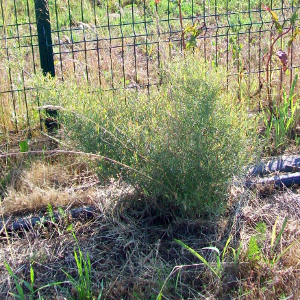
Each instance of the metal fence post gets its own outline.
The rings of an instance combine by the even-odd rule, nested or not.
[[[38,38],[40,57],[41,67],[44,74],[50,73],[53,78],[55,74],[53,55],[53,51],[51,34],[51,30],[50,17],[48,5],[48,0],[35,0],[36,23],[37,23]]]

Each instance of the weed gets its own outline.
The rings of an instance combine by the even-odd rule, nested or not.
[[[86,259],[83,256],[83,254],[80,248],[76,237],[74,233],[75,232],[72,233],[76,243],[78,252],[74,249],[74,257],[76,262],[78,278],[73,277],[69,274],[66,271],[62,270],[67,276],[75,289],[77,294],[77,299],[82,300],[90,299],[94,299],[93,296],[92,272],[90,258],[88,252]],[[97,299],[101,299],[103,287],[103,282],[101,283],[102,289],[99,294]]]
[[[234,264],[235,269],[238,270],[239,263],[240,259],[240,256],[242,248],[242,240],[240,243],[237,252],[235,248],[229,247],[229,248],[232,252],[233,256]]]
[[[260,250],[258,246],[256,237],[252,236],[249,241],[248,248],[247,256],[249,260],[253,262],[259,259],[260,257]]]
[[[279,254],[275,253],[276,248],[280,241],[286,225],[287,223],[287,216],[284,220],[278,235],[276,237],[276,232],[278,216],[272,228],[272,231],[270,243],[270,249],[268,253],[265,253],[262,248],[262,243],[265,239],[265,235],[264,235],[266,227],[265,223],[259,223],[261,224],[255,228],[258,230],[258,235],[251,237],[248,245],[248,249],[247,256],[250,261],[254,262],[260,260],[260,259],[271,267],[273,267],[282,257],[285,253],[295,245],[298,241],[292,243],[283,249],[282,248]]]
[[[176,239],[174,241],[187,250],[197,258],[206,266],[219,281],[221,281],[221,277],[223,269],[223,265],[225,261],[225,256],[228,252],[230,242],[232,237],[230,236],[227,240],[224,247],[222,251],[221,251],[216,247],[211,246],[202,248],[202,250],[210,250],[216,253],[216,261],[211,263],[206,260],[203,256],[193,249],[181,241]],[[173,268],[172,272],[169,275],[164,282],[159,293],[157,297],[157,300],[161,300],[163,296],[163,291],[166,284],[171,276],[177,272],[178,272],[176,281],[175,286],[177,286],[178,280],[180,273],[181,269],[185,266],[180,266]],[[238,259],[239,254],[234,257]],[[240,253],[240,248],[239,250],[235,253]]]
[[[176,242],[183,247],[193,254],[196,257],[206,266],[207,266],[218,279],[221,279],[221,275],[223,267],[222,266],[223,261],[224,263],[226,252],[227,254],[229,244],[231,239],[231,235],[227,240],[222,252],[216,247],[211,247],[213,246],[201,248],[203,249],[201,250],[211,250],[215,252],[216,254],[216,265],[215,267],[211,264],[202,256],[197,252],[185,244],[181,241],[175,239],[175,243]]]
[[[277,35],[271,42],[269,52],[267,56],[266,67],[266,76],[267,92],[268,104],[270,115],[270,120],[272,119],[274,110],[273,103],[272,89],[271,80],[272,71],[271,70],[271,64],[275,45],[278,40],[283,38],[286,35],[290,33],[295,26],[296,21],[298,18],[298,5],[289,19],[290,23],[288,28],[284,30],[284,23],[282,24],[279,23],[279,19],[276,13],[269,7],[265,5],[261,5],[271,16],[272,21],[275,26]],[[281,62],[284,73],[287,69],[288,59],[288,54],[281,50],[280,50],[275,53]],[[288,53],[290,51],[292,44],[300,32],[297,26],[288,42]],[[282,77],[280,86],[282,87]]]
[[[47,204],[47,209],[48,215],[50,219],[51,222],[54,223],[55,223],[55,218],[52,206],[51,204]]]
[[[41,290],[50,287],[62,284],[63,282],[56,282],[47,284],[42,286],[42,287],[35,289],[34,286],[35,277],[33,267],[31,263],[30,268],[30,283],[25,281],[25,280],[18,278],[13,272],[10,266],[4,260],[4,264],[10,276],[13,277],[18,293],[19,294],[11,293],[11,295],[18,299],[23,300],[27,299],[24,292],[23,286],[24,284],[29,291],[29,299],[31,300],[35,299],[35,294],[36,294]]]
[[[299,97],[295,102],[294,99],[296,95],[294,91],[298,78],[298,73],[295,77],[288,97],[284,92],[283,97],[283,101],[277,105],[273,106],[273,117],[271,112],[268,108],[267,112],[262,113],[263,118],[266,129],[265,135],[267,144],[274,138],[275,146],[274,144],[275,150],[282,146],[286,145],[287,142],[291,135],[298,118],[298,113],[297,111],[299,103]],[[272,118],[268,119],[271,114]]]
[[[27,152],[29,150],[28,141],[29,140],[25,140],[23,142],[22,140],[19,144],[20,150],[22,152]]]

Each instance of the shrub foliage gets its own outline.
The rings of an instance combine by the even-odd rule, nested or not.
[[[249,120],[243,106],[235,101],[232,93],[226,89],[223,79],[225,74],[220,71],[205,69],[203,62],[195,57],[188,57],[184,61],[173,62],[166,72],[163,85],[155,91],[151,91],[150,96],[145,93],[127,92],[108,95],[92,92],[87,88],[71,82],[60,85],[53,86],[50,99],[48,94],[46,102],[62,105],[64,109],[61,115],[63,126],[68,136],[78,148],[86,152],[101,154],[122,164],[108,162],[104,160],[99,161],[99,176],[120,176],[140,189],[151,199],[162,199],[162,203],[168,206],[171,201],[189,212],[218,211],[223,207],[229,182],[233,174],[238,174],[245,165],[253,159],[254,139],[254,127],[253,120]]]

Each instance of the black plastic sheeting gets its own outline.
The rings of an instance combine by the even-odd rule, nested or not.
[[[295,173],[281,175],[277,175],[269,177],[260,178],[256,178],[252,180],[247,180],[246,183],[246,187],[250,188],[258,185],[271,184],[278,187],[290,187],[297,184],[300,184],[300,171]]]
[[[273,185],[277,187],[290,187],[297,184],[300,184],[300,166],[300,156],[282,156],[270,160],[265,163],[261,163],[251,168],[248,174],[247,179],[245,183],[248,188],[266,184]]]
[[[265,163],[261,163],[251,168],[249,172],[249,175],[254,176],[261,176],[276,172],[291,172],[300,171],[300,157],[298,156],[283,156],[276,158],[272,159]]]
[[[0,235],[4,235],[8,233],[16,232],[25,230],[28,231],[34,227],[35,225],[40,224],[46,225],[53,221],[57,223],[65,217],[68,218],[84,220],[90,219],[94,217],[95,209],[89,205],[88,207],[76,208],[70,210],[70,211],[66,212],[66,216],[56,213],[55,212],[51,219],[49,215],[33,217],[22,218],[16,219],[12,221],[8,218],[0,221]]]

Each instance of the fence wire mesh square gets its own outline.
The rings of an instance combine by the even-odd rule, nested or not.
[[[163,77],[163,64],[177,56],[182,56],[190,37],[187,33],[182,39],[182,31],[195,23],[202,29],[196,40],[196,47],[190,50],[199,52],[209,67],[223,66],[227,72],[227,82],[236,81],[238,90],[241,84],[247,85],[250,98],[264,83],[265,62],[272,40],[277,33],[269,13],[264,9],[261,0],[244,0],[240,1],[220,0],[98,0],[1,0],[0,33],[1,56],[0,73],[1,115],[13,110],[12,119],[16,131],[24,125],[30,125],[31,120],[38,117],[38,98],[36,88],[30,84],[30,77],[44,66],[40,64],[50,64],[48,71],[63,81],[71,76],[84,80],[95,90],[105,92],[123,89],[132,89],[137,90],[146,89],[150,92],[150,87],[161,84]],[[286,29],[289,25],[289,19],[295,9],[293,2],[278,0],[265,2],[278,16],[279,21]],[[290,50],[286,83],[291,84],[294,74],[299,66],[299,44],[296,40]],[[39,19],[38,4],[46,7],[50,31],[48,36],[45,27],[39,32]],[[272,69],[282,72],[282,65],[274,64]],[[287,42],[283,37],[278,42],[282,47],[286,47]],[[46,46],[46,52],[41,52],[41,42]]]

